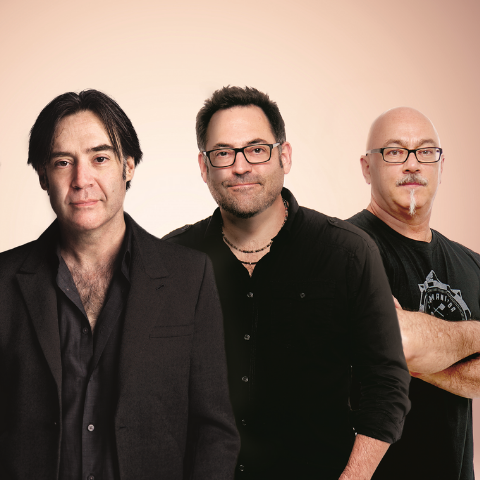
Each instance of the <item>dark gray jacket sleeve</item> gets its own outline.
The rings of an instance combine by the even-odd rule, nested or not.
[[[222,314],[214,279],[213,269],[210,260],[206,258],[204,277],[200,290],[195,315],[195,327],[191,361],[189,405],[189,426],[185,464],[185,479],[222,480],[233,478],[236,461],[240,447],[240,439],[236,428],[229,398],[224,343]]]

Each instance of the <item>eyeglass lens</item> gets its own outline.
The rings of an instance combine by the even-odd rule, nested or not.
[[[416,157],[419,162],[428,163],[433,163],[438,161],[440,157],[440,149],[433,147],[424,148],[415,150]],[[386,162],[395,163],[402,163],[406,160],[409,153],[407,149],[393,148],[385,148],[383,152],[383,157]]]
[[[271,150],[269,145],[252,145],[244,148],[243,151],[246,158],[250,163],[260,163],[268,161],[270,157]],[[215,167],[228,166],[233,164],[235,159],[235,150],[231,149],[223,149],[210,152],[210,160]]]

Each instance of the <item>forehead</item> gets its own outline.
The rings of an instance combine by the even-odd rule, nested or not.
[[[256,106],[239,106],[231,108],[217,111],[212,117],[207,128],[207,148],[217,144],[226,144],[234,146],[243,146],[253,140],[261,139],[269,143],[274,142],[274,138],[269,121],[262,109]]]
[[[63,118],[58,124],[55,132],[53,150],[80,147],[90,147],[103,144],[111,145],[110,139],[103,123],[97,115],[90,111],[83,111]]]
[[[422,145],[427,140],[430,144],[432,140],[435,145],[440,146],[439,137],[432,123],[425,117],[417,112],[400,112],[395,114],[387,115],[377,121],[372,127],[372,131],[370,137],[370,148],[379,148],[391,145],[399,145],[410,148],[415,148]]]

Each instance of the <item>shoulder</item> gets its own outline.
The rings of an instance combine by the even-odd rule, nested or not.
[[[340,247],[351,252],[356,252],[360,249],[367,248],[370,250],[378,250],[375,243],[365,231],[346,221],[333,217],[328,216],[316,211],[303,207],[299,207],[303,215],[303,220],[308,229],[313,231],[318,230],[321,240]]]
[[[162,240],[166,241],[169,243],[181,245],[196,249],[202,242],[212,219],[212,215],[194,224],[188,224],[173,231],[163,237]]]
[[[0,279],[10,275],[18,270],[32,251],[36,244],[36,240],[28,243],[14,248],[0,253]]]
[[[147,270],[152,269],[157,265],[163,264],[169,272],[178,271],[192,272],[196,268],[205,268],[206,256],[205,254],[181,244],[166,240],[165,238],[161,239],[151,234],[144,229],[130,218],[129,220],[134,240],[142,255]]]
[[[434,229],[432,229],[433,234],[437,237],[437,241],[441,243],[444,248],[446,248],[459,255],[467,257],[473,261],[480,269],[480,254],[479,254],[465,246],[448,238]]]

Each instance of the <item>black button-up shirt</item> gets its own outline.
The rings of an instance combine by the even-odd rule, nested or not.
[[[113,276],[93,334],[83,305],[70,272],[57,247],[58,267],[56,282],[58,287],[57,294],[57,302],[62,360],[62,436],[59,480],[115,480],[119,478],[117,457],[114,432],[114,415],[117,397],[117,376],[120,344],[125,305],[130,284],[129,279],[129,264],[131,248],[131,233],[128,225],[120,253],[118,266]]]
[[[171,233],[166,239],[207,252],[212,260],[224,315],[226,349],[231,400],[242,442],[236,475],[238,479],[308,478],[337,479],[349,459],[356,432],[391,443],[399,438],[409,403],[407,394],[410,377],[405,363],[396,313],[378,249],[367,235],[347,223],[299,206],[289,191],[284,189],[281,194],[289,203],[289,219],[274,240],[270,250],[256,265],[252,277],[222,240],[220,210],[216,210],[212,217]],[[349,404],[352,368],[363,385],[359,410],[353,413]]]

